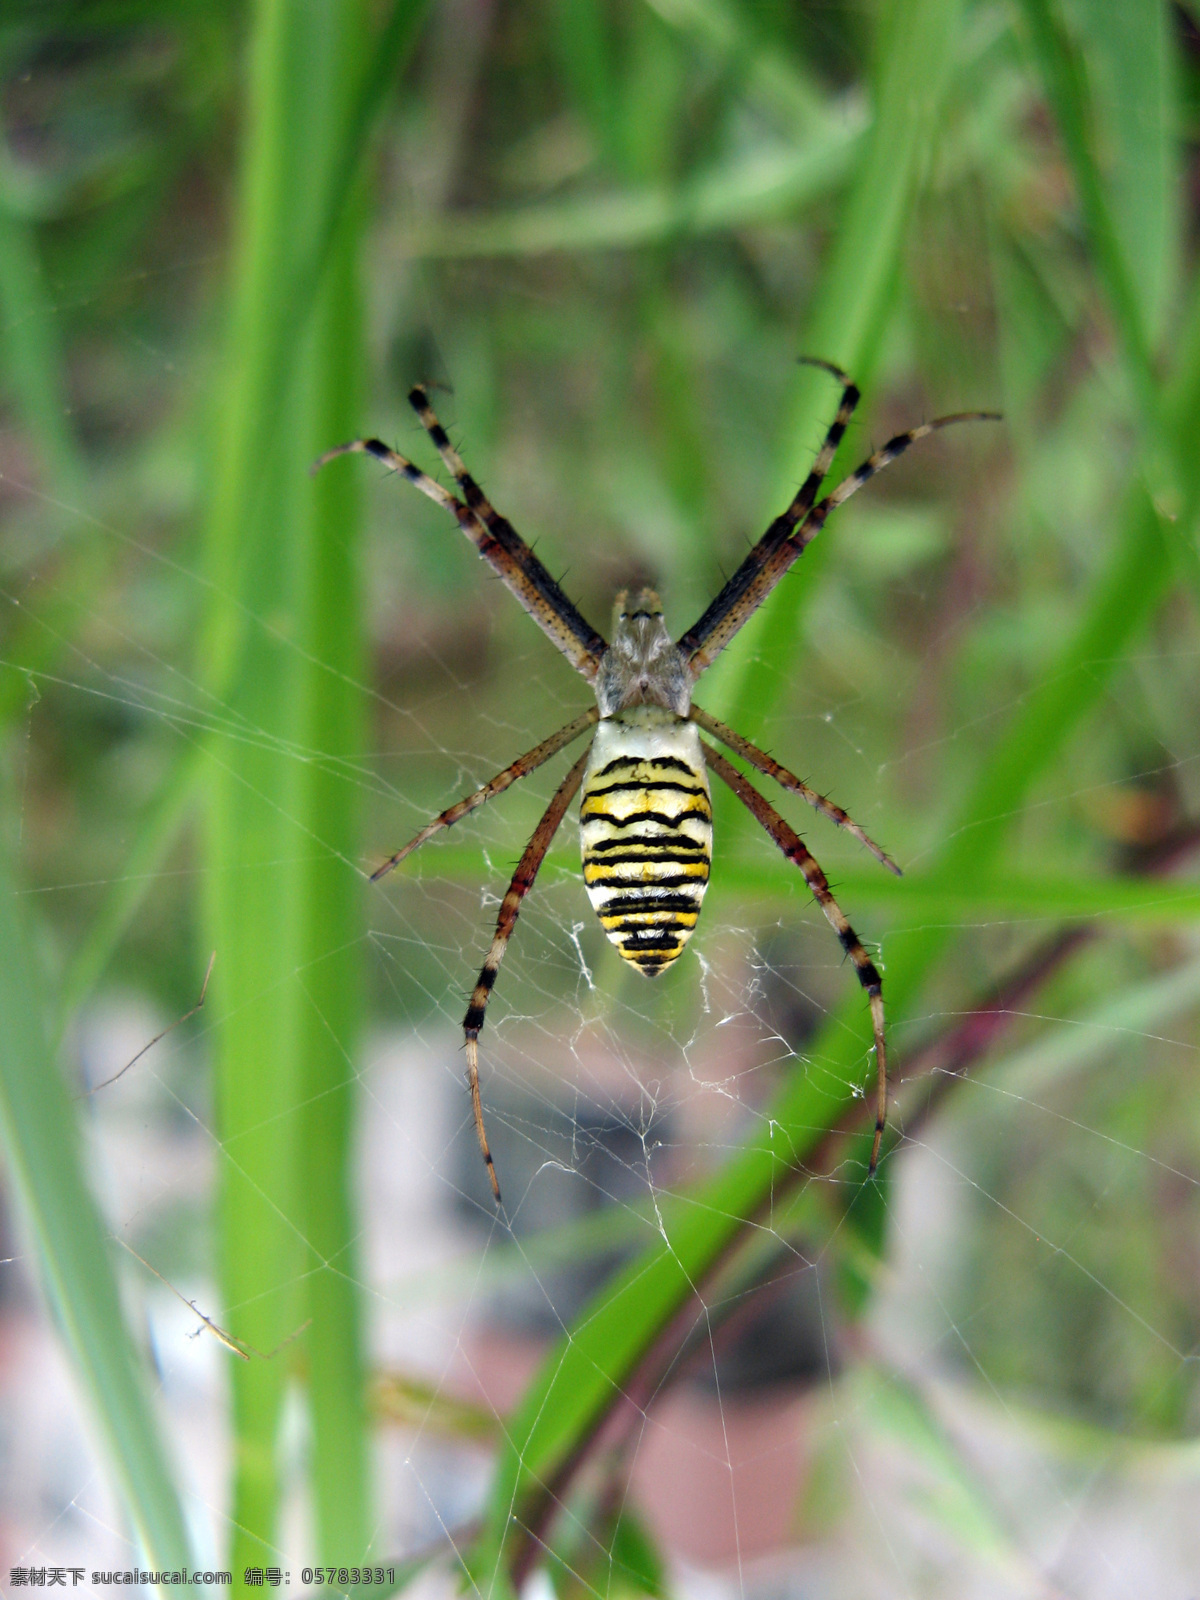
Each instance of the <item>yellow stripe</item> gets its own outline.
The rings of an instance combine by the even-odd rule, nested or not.
[[[600,920],[607,931],[611,927],[630,928],[634,926],[645,927],[660,924],[665,925],[669,922],[672,926],[681,924],[689,928],[694,928],[699,916],[699,910],[693,912],[673,911],[669,913],[655,912],[635,912],[631,913],[605,912],[600,915]]]
[[[635,862],[605,863],[602,859],[584,863],[585,882],[590,882],[597,877],[608,875],[627,878],[630,885],[653,884],[657,876],[681,875],[707,882],[710,868],[710,860],[677,862],[669,859],[656,859],[639,864]]]

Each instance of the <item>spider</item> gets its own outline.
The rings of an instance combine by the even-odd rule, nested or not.
[[[883,866],[899,876],[900,868],[847,814],[761,750],[692,702],[693,686],[821,530],[830,513],[915,442],[957,421],[999,420],[996,413],[968,412],[940,417],[894,436],[821,500],[817,496],[861,394],[843,369],[819,358],[801,357],[841,384],[841,401],[810,472],[789,506],[774,520],[696,623],[673,644],[654,590],[616,596],[612,645],[591,627],[512,525],[494,509],[450,442],[421,385],[408,398],[462,494],[461,499],[378,439],[359,439],[326,451],[312,470],[345,453],[365,453],[381,461],[450,513],[502,581],[594,690],[597,703],[427,824],[370,876],[376,882],[442,829],[449,828],[587,733],[590,745],[563,778],[524,851],[501,904],[491,945],[463,1020],[468,1078],[476,1134],[497,1206],[502,1196],[484,1125],[478,1067],[478,1042],[489,998],[524,899],[575,794],[582,789],[580,813],[584,885],[606,933],[622,956],[648,977],[658,976],[678,958],[695,928],[709,878],[713,813],[706,766],[728,785],[803,877],[854,966],[870,1006],[877,1070],[876,1113],[867,1178],[875,1174],[887,1115],[885,1018],[880,973],[839,906],[822,870],[797,833],[726,757],[699,736],[702,730],[856,838]]]

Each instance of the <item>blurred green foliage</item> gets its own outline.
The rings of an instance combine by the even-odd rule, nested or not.
[[[318,1438],[313,1505],[327,1560],[363,1546],[372,1522],[348,1152],[363,1014],[420,1029],[457,1008],[485,934],[478,896],[518,854],[553,783],[541,776],[367,901],[359,875],[436,811],[587,704],[585,692],[436,509],[351,460],[311,483],[303,469],[319,449],[366,430],[429,462],[403,394],[427,379],[473,470],[599,627],[620,584],[653,576],[679,633],[802,477],[837,398],[826,378],[793,362],[802,350],[844,363],[867,394],[838,466],[920,417],[974,406],[1003,409],[1005,429],[944,434],[840,513],[697,696],[844,803],[912,872],[901,885],[875,880],[841,838],[813,839],[861,933],[881,943],[900,1059],[1072,919],[1095,919],[1103,936],[1050,972],[986,1069],[996,1093],[949,1096],[943,1122],[971,1169],[961,1260],[945,1304],[996,1387],[1124,1432],[1176,1438],[1195,1430],[1197,1155],[1192,880],[1147,888],[1148,857],[1200,820],[1197,523],[1200,510],[1200,297],[1194,259],[1200,29],[1192,7],[1096,0],[884,0],[876,7],[693,0],[262,1],[246,7],[100,0],[5,8],[0,176],[0,473],[6,846],[34,902],[47,996],[25,984],[27,1063],[101,985],[139,987],[180,1015],[215,943],[219,958],[204,1025],[224,1161],[213,1248],[234,1327],[259,1349],[312,1325],[291,1356],[235,1372],[237,1565],[270,1548],[279,1489],[274,1450],[288,1380],[303,1380]],[[738,970],[753,925],[831,1018],[754,1105],[768,1124],[636,1234],[645,1248],[552,1359],[507,1432],[475,1568],[532,1560],[520,1527],[549,1527],[549,1496],[700,1277],[726,1271],[788,1163],[813,1152],[869,1075],[861,1004],[782,863],[723,807],[706,960]],[[557,847],[507,963],[494,1017],[537,1015],[551,1035],[578,1014],[581,961],[595,977],[589,1004],[640,1037],[690,1033],[702,998],[696,964],[648,997],[584,924],[566,840]],[[811,1185],[775,1230],[836,1238],[845,1317],[868,1316],[890,1237],[887,1188],[846,1213],[844,1190]],[[107,1386],[88,1340],[113,1291],[100,1269],[80,1292],[75,1351],[99,1411],[138,1458],[122,1477],[134,1504],[158,1469],[134,1384]],[[657,1593],[662,1570],[646,1534],[594,1496],[621,1586]],[[945,1443],[909,1389],[880,1380],[887,1426],[941,1462]],[[62,1284],[63,1218],[27,1183],[50,1286]],[[15,1149],[50,1112],[17,1093],[0,1119]],[[993,1523],[961,1498],[946,1515],[991,1549]],[[176,1512],[158,1504],[136,1520],[164,1552]],[[80,1227],[97,1224],[72,1176]]]

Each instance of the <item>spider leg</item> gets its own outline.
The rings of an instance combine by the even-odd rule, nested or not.
[[[390,857],[371,874],[370,881],[377,882],[436,833],[453,825],[511,785],[538,768],[595,723],[599,716],[599,707],[594,707],[521,756],[476,791],[448,808],[426,825],[404,846]]]
[[[433,409],[424,386],[416,385],[409,392],[408,399],[438,452],[445,466],[458,484],[468,505],[478,512],[485,523],[499,516],[454,447]]]
[[[802,505],[803,489],[786,511],[774,521],[697,622],[677,641],[694,680],[707,668],[753,614],[820,531],[831,513],[882,469],[900,456],[914,443],[943,428],[966,421],[1000,421],[999,413],[965,412],[940,417],[895,436],[859,466],[849,477],[816,505]]]
[[[799,795],[811,806],[857,839],[880,863],[897,876],[902,876],[900,868],[843,809],[818,793],[771,757],[735,731],[693,704],[688,717],[722,743],[739,754],[760,772],[773,779],[782,787]]]
[[[843,387],[842,397],[835,418],[815,459],[811,471],[787,509],[772,527],[781,526],[779,537],[786,536],[786,532],[797,524],[812,506],[861,397],[861,391],[845,372],[834,364],[818,358],[805,356],[800,358],[801,363],[822,369],[834,376]]]
[[[806,479],[788,507],[775,519],[695,625],[676,642],[685,657],[692,656],[708,636],[719,617],[744,589],[770,552],[783,542],[811,508],[861,397],[860,390],[841,368],[818,357],[800,357],[801,363],[827,371],[844,386],[840,404]]]
[[[880,974],[833,896],[823,870],[791,827],[725,757],[705,743],[704,752],[708,764],[746,806],[788,859],[800,869],[810,890],[854,965],[858,979],[867,994],[871,1012],[877,1064],[877,1085],[875,1126],[867,1177],[873,1176],[876,1170],[887,1113],[887,1065],[885,1035],[885,1017]]]
[[[314,462],[311,471],[315,473],[330,461],[345,454],[367,453],[400,475],[457,519],[460,527],[511,592],[568,660],[590,683],[595,677],[607,645],[603,637],[591,628],[538,558],[506,521],[498,516],[482,497],[479,508],[464,503],[403,456],[376,439],[359,439],[332,448]],[[446,438],[438,423],[439,436]]]
[[[490,535],[496,553],[487,555],[508,586],[516,591],[509,575],[522,580],[527,589],[538,597],[538,610],[521,600],[585,677],[594,678],[607,642],[587,623],[539,559],[507,519],[498,513],[463,463],[430,404],[425,389],[418,385],[410,391],[408,398],[446,466],[458,484],[469,509]],[[574,653],[561,641],[560,635],[572,641]]]
[[[487,1005],[504,955],[518,918],[522,900],[531,888],[551,843],[581,782],[589,751],[585,751],[563,780],[533,834],[517,867],[501,905],[491,946],[480,973],[463,1022],[467,1060],[467,1075],[476,1132],[496,1203],[501,1204],[500,1189],[484,1126],[478,1068],[478,1037],[484,1022]]]
[[[467,522],[473,522],[468,509],[435,480],[415,466],[412,462],[376,439],[358,439],[329,449],[313,462],[309,472],[314,475],[331,461],[343,455],[355,453],[369,454],[412,483],[423,493],[457,518],[464,526],[464,530],[477,546],[481,543],[482,530],[466,527]]]

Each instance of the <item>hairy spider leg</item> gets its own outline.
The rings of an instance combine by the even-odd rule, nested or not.
[[[525,776],[534,771],[597,722],[599,715],[599,707],[594,707],[524,754],[479,789],[452,805],[424,827],[404,846],[390,857],[371,874],[370,882],[378,881],[439,831],[450,827]]]
[[[791,827],[725,757],[705,743],[703,747],[707,762],[749,810],[787,858],[800,869],[809,888],[854,965],[857,977],[868,997],[871,1012],[877,1063],[877,1092],[875,1126],[867,1177],[875,1174],[887,1115],[887,1063],[885,1039],[885,1020],[881,976],[834,897],[822,868]]]
[[[837,412],[806,479],[788,507],[777,522],[786,524],[784,533],[799,522],[815,502],[820,488],[838,450],[850,421],[861,399],[861,391],[847,373],[834,364],[817,357],[802,356],[799,363],[827,371],[842,385],[842,394]]]
[[[837,412],[828,430],[807,477],[786,509],[776,517],[696,624],[676,642],[685,657],[690,656],[707,635],[716,607],[722,603],[727,609],[734,587],[740,593],[771,551],[779,546],[811,509],[861,397],[860,389],[841,368],[818,357],[802,356],[800,363],[824,370],[837,379],[843,390]]]
[[[479,546],[484,532],[470,516],[469,510],[440,484],[406,458],[377,439],[369,438],[356,440],[335,446],[326,451],[313,462],[309,470],[313,476],[331,461],[344,455],[356,453],[368,454],[408,480],[423,493],[460,521],[472,542]],[[474,531],[464,526],[468,519],[474,526]]]
[[[497,519],[506,531],[503,540],[484,520],[481,514],[462,502],[412,462],[377,439],[360,439],[336,446],[319,457],[310,470],[316,472],[333,459],[349,453],[367,453],[412,483],[415,487],[457,519],[462,530],[524,608],[581,675],[590,682],[594,680],[607,645],[603,637],[587,624],[536,556],[503,519]]]
[[[522,574],[530,588],[538,595],[541,609],[533,614],[585,678],[592,681],[608,643],[584,618],[510,522],[498,513],[464,464],[432,408],[424,388],[416,385],[407,397],[446,466],[456,480],[471,511],[485,527],[508,563]],[[563,639],[573,642],[570,650]]]
[[[827,517],[876,474],[908,450],[912,444],[948,426],[964,422],[1001,420],[997,412],[962,412],[941,417],[896,435],[870,456],[833,491],[809,510],[797,526],[789,526],[790,509],[773,523],[694,626],[677,641],[693,680],[706,670],[766,598],[823,527]],[[781,524],[789,524],[780,536]]]
[[[585,751],[560,784],[528,844],[502,901],[491,946],[481,970],[463,1022],[467,1060],[467,1075],[477,1136],[497,1206],[501,1204],[501,1192],[484,1125],[478,1067],[478,1037],[484,1023],[487,1005],[504,955],[518,918],[523,899],[532,887],[550,845],[581,782],[589,752]]]
[[[897,876],[902,876],[901,869],[842,808],[820,794],[741,735],[694,704],[689,711],[690,718],[719,741],[740,755],[760,772],[773,779],[782,787],[801,796],[809,805],[857,839],[880,863]]]

